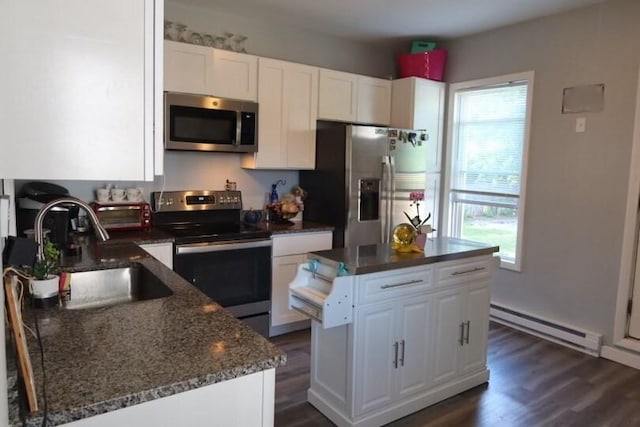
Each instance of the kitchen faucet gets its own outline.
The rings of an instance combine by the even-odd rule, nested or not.
[[[85,202],[77,198],[70,196],[65,196],[49,202],[42,207],[37,214],[34,223],[34,234],[35,240],[38,245],[38,251],[37,256],[39,260],[44,259],[43,244],[43,221],[45,216],[52,208],[62,204],[72,204],[81,207],[86,211],[95,231],[96,235],[101,241],[105,241],[109,239],[109,235],[100,222],[97,216],[91,207]]]

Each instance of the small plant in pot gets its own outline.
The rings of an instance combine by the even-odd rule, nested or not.
[[[53,273],[57,272],[60,252],[49,240],[43,245],[43,258],[36,260],[31,271],[32,278],[30,279],[29,288],[35,307],[49,307],[58,304],[58,292],[59,276]]]

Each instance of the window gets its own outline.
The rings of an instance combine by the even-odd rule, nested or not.
[[[533,71],[478,81],[460,83],[451,85],[450,100],[447,178],[445,196],[445,223],[450,236],[487,243],[500,246],[501,267],[520,271],[522,243],[522,230],[525,200],[526,171],[533,78]]]

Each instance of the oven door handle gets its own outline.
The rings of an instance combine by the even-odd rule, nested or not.
[[[238,241],[237,240],[213,242],[199,243],[189,244],[176,246],[176,255],[187,254],[202,253],[246,249],[273,246],[271,240],[259,239]]]

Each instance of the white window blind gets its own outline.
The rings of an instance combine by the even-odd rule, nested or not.
[[[447,193],[449,207],[448,212],[449,233],[453,236],[500,246],[500,255],[504,265],[508,264],[519,270],[519,256],[522,238],[523,194],[526,169],[525,164],[528,135],[530,96],[529,89],[532,82],[528,79],[508,80],[505,75],[505,80],[495,79],[485,82],[476,82],[472,85],[459,84],[452,87],[453,100],[450,121],[450,143],[449,177]]]

